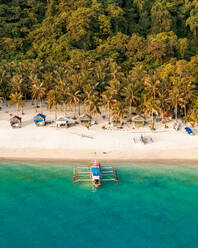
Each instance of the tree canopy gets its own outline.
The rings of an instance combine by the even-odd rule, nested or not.
[[[12,94],[18,93],[23,95],[23,99],[34,98],[42,99],[53,96],[57,93],[57,87],[61,88],[64,93],[63,102],[78,103],[82,101],[91,103],[89,109],[93,109],[94,104],[104,98],[108,106],[113,105],[115,101],[120,102],[111,109],[126,108],[122,101],[126,98],[132,104],[138,105],[138,101],[152,109],[156,109],[160,100],[163,109],[177,100],[177,106],[173,105],[171,109],[183,109],[186,115],[188,107],[192,106],[192,100],[197,94],[198,72],[198,5],[197,0],[25,0],[0,0],[0,95],[6,99]],[[152,85],[156,85],[157,92],[155,96],[148,98]],[[187,91],[191,92],[191,88],[196,93],[184,100]],[[114,96],[108,89],[117,90]],[[38,91],[42,88],[42,96],[38,97]],[[129,92],[122,93],[124,89]],[[136,96],[134,92],[139,92]],[[166,100],[172,96],[171,100]],[[196,104],[198,100],[193,100]]]

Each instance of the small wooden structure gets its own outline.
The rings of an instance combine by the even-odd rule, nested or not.
[[[83,116],[82,114],[79,118],[79,119],[82,125],[83,124],[90,125],[91,123],[92,118],[91,115],[85,114]]]
[[[21,128],[21,126],[22,118],[18,116],[15,116],[10,119],[10,124],[12,128]]]
[[[60,115],[56,120],[56,126],[59,127],[63,126],[67,127],[69,123],[69,118],[64,115]]]
[[[46,122],[46,116],[40,113],[39,113],[35,116],[34,117],[34,121],[37,127],[38,126],[45,126]]]
[[[137,115],[132,118],[132,122],[134,123],[136,127],[143,127],[144,126],[146,121],[145,122],[145,118],[141,115]]]

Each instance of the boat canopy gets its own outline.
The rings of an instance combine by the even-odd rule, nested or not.
[[[91,168],[92,174],[95,178],[95,176],[100,176],[100,172],[101,174],[100,169],[99,167],[93,167]]]

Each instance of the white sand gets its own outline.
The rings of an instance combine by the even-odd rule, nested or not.
[[[186,133],[183,126],[180,131],[176,131],[172,128],[173,122],[168,123],[169,128],[165,129],[161,124],[156,124],[156,131],[151,132],[148,127],[135,129],[129,126],[119,130],[113,128],[110,130],[101,130],[106,123],[100,119],[97,125],[92,126],[89,130],[79,124],[75,126],[67,128],[58,128],[54,127],[55,124],[43,127],[36,127],[32,118],[36,114],[34,106],[26,103],[24,110],[25,115],[19,115],[23,117],[22,128],[12,129],[9,122],[10,114],[16,115],[15,106],[8,108],[3,104],[1,104],[2,108],[0,112],[0,159],[27,160],[57,160],[64,161],[71,160],[76,161],[98,159],[102,161],[126,161],[145,160],[149,161],[168,160],[190,160],[198,161],[198,127],[193,128],[195,135],[191,136]],[[139,139],[141,133],[152,138],[154,142],[146,144],[139,143],[135,144],[133,138]],[[44,109],[43,113],[47,115],[47,120],[54,120],[54,113]],[[61,109],[58,114],[62,114]]]

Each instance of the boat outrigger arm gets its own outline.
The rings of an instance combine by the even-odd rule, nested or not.
[[[90,181],[96,187],[98,187],[101,183],[101,181],[116,181],[118,184],[119,182],[117,171],[115,168],[111,167],[106,167],[100,166],[99,162],[93,161],[90,166],[86,167],[78,167],[74,168],[73,173],[73,181],[74,183],[82,181]]]

